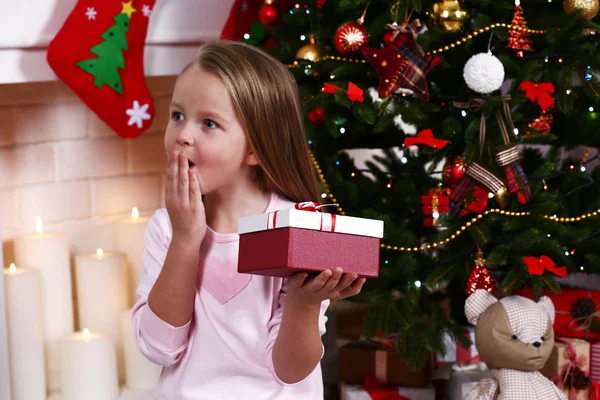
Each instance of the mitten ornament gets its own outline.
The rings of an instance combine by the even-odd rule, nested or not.
[[[70,87],[94,113],[123,138],[136,138],[151,126],[155,110],[152,98],[145,84],[143,61],[144,46],[149,20],[155,0],[133,0],[126,2],[114,0],[79,0],[75,7],[54,39],[50,42],[47,55],[48,63],[58,77]]]
[[[511,145],[506,149],[501,151],[496,154],[496,159],[498,163],[503,169],[505,174],[508,191],[516,195],[519,203],[524,204],[528,202],[531,196],[531,192],[527,178],[519,162],[519,154],[516,145]]]

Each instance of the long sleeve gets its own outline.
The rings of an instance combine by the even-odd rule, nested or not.
[[[284,279],[282,287],[278,297],[279,297],[278,305],[273,314],[269,322],[268,329],[268,336],[266,352],[266,358],[267,366],[272,373],[276,381],[280,384],[286,386],[290,386],[297,385],[305,381],[314,371],[314,369],[304,380],[291,384],[287,383],[281,380],[276,373],[273,360],[273,348],[278,335],[285,306],[285,302],[287,295],[287,279]],[[325,313],[331,301],[327,300],[321,303],[318,324],[320,336],[322,336],[326,331],[326,325],[327,319]],[[321,359],[324,353],[324,348],[323,346],[321,357]]]
[[[165,209],[158,209],[149,221],[144,237],[143,271],[140,284],[137,291],[138,301],[135,305],[132,312],[132,321],[134,336],[137,344],[144,356],[154,363],[166,367],[174,364],[179,361],[187,347],[191,321],[180,327],[175,327],[159,318],[151,309],[148,303],[148,296],[164,264],[169,246],[171,233],[169,217]]]

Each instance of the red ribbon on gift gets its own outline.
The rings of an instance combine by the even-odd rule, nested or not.
[[[377,381],[373,375],[368,374],[365,379],[363,386],[373,400],[411,400],[401,395],[398,392],[398,388],[393,386],[387,387],[383,386]]]
[[[361,88],[349,81],[348,88],[346,91],[348,97],[351,102],[355,102],[357,101],[361,103],[364,102],[363,91]],[[323,92],[330,94],[335,94],[336,90],[344,90],[337,86],[327,83],[326,83],[322,89]]]
[[[528,272],[532,275],[543,275],[545,270],[551,272],[560,277],[565,277],[568,275],[566,267],[562,266],[557,268],[553,260],[547,256],[543,255],[539,258],[528,256],[524,256],[523,259],[528,268]]]
[[[558,339],[556,340],[567,345],[565,351],[568,361],[563,367],[562,371],[556,376],[551,379],[561,391],[569,382],[569,400],[577,400],[577,390],[574,386],[573,380],[575,371],[578,367],[581,371],[587,362],[587,359],[585,355],[580,355],[578,358],[574,345],[568,341],[561,341]]]
[[[589,392],[589,400],[600,400],[600,382],[598,382],[592,381],[590,385]]]
[[[336,220],[336,214],[324,213],[320,213],[319,209],[326,206],[332,205],[334,204],[319,205],[314,202],[304,202],[300,203],[296,203],[293,209],[319,213],[321,218],[319,230],[324,231],[335,232]],[[277,229],[277,215],[278,211],[275,211],[268,214],[267,223],[267,230],[273,229]]]
[[[527,98],[529,98],[533,103],[537,102],[540,106],[543,112],[545,112],[554,104],[554,100],[550,94],[550,93],[554,93],[554,85],[550,82],[546,82],[537,84],[533,82],[529,81],[525,81],[520,84],[520,89],[525,92]]]
[[[423,144],[433,148],[440,148],[438,149],[444,148],[447,144],[449,140],[444,140],[435,138],[433,134],[431,129],[426,129],[418,133],[417,137],[406,137],[404,141],[404,146],[409,146]]]

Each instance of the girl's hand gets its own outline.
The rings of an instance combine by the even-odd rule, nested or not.
[[[332,271],[328,269],[322,272],[317,276],[307,280],[308,274],[304,272],[293,274],[288,280],[288,292],[286,302],[290,302],[302,304],[319,304],[326,299],[337,300],[343,299],[358,294],[366,280],[365,278],[357,279],[357,274],[343,274],[343,269],[339,267]]]
[[[206,231],[206,219],[204,206],[202,200],[202,195],[198,178],[194,170],[190,170],[188,160],[184,155],[175,152],[169,159],[169,164],[167,174],[165,203],[171,223],[173,232],[173,238],[177,237],[180,240],[188,241],[199,246],[204,238]]]

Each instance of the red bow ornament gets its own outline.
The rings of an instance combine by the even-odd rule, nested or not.
[[[444,148],[447,144],[449,140],[438,139],[434,137],[431,129],[426,129],[418,133],[417,137],[406,137],[404,141],[404,146],[409,146],[422,144],[426,145],[430,147],[439,149]]]
[[[372,400],[410,400],[405,397],[400,395],[396,386],[390,387],[386,387],[382,385],[377,381],[373,375],[369,374],[365,379],[363,386],[368,393]]]
[[[551,95],[551,93],[554,93],[554,85],[550,82],[546,82],[537,84],[533,82],[529,81],[525,81],[520,83],[520,89],[525,92],[527,98],[529,98],[533,103],[537,102],[541,108],[544,113],[553,105],[555,101]]]
[[[528,272],[532,275],[543,275],[545,270],[551,272],[560,277],[566,277],[568,274],[567,270],[565,266],[557,267],[553,260],[547,256],[542,255],[539,259],[535,257],[529,256],[524,256],[523,259],[528,268]]]
[[[349,81],[348,88],[346,91],[348,97],[351,102],[355,102],[357,101],[361,103],[364,102],[364,98],[363,94],[364,92],[361,88]],[[337,86],[327,83],[326,83],[322,89],[323,92],[330,94],[335,94],[336,90],[344,90]]]

